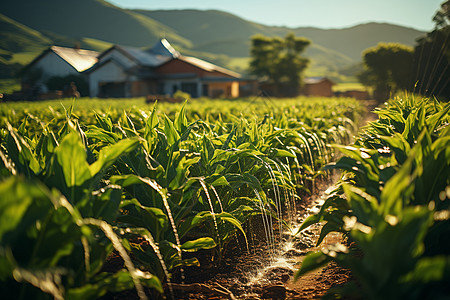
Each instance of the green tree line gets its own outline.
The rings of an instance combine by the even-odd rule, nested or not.
[[[299,94],[301,86],[303,71],[307,68],[309,60],[301,56],[306,47],[312,42],[304,37],[296,37],[292,32],[283,39],[279,37],[268,37],[261,35],[253,36],[251,42],[251,55],[252,59],[250,63],[250,71],[262,81],[275,96],[295,96]]]
[[[450,1],[445,1],[441,6],[434,16],[435,28],[425,36],[418,39],[416,46],[412,48],[404,45],[392,43],[381,43],[374,47],[370,48],[363,52],[363,61],[366,69],[358,75],[360,82],[368,86],[374,87],[374,98],[381,101],[387,100],[393,94],[400,90],[405,90],[427,96],[434,96],[447,101],[450,99],[450,49],[449,45],[450,41]]]

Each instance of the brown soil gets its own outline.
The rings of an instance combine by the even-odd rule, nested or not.
[[[367,124],[369,122],[374,121],[378,119],[378,115],[374,113],[373,112],[373,111],[376,107],[380,105],[380,103],[375,100],[360,100],[363,105],[364,105],[366,112],[365,116],[364,117],[363,125]]]
[[[262,239],[255,242],[258,237],[258,229],[255,230],[250,253],[246,253],[236,245],[228,254],[219,265],[211,268],[206,267],[186,269],[185,273],[186,277],[185,284],[172,285],[175,291],[175,299],[191,299],[195,300],[206,299],[320,299],[331,287],[347,282],[350,277],[349,272],[335,265],[331,265],[305,275],[296,282],[293,281],[293,274],[298,269],[306,254],[310,251],[320,250],[321,247],[343,241],[338,234],[330,234],[319,247],[315,247],[321,227],[314,225],[295,236],[285,233],[278,237],[276,243],[280,249],[288,243],[292,246],[277,254],[274,263],[266,242]],[[307,197],[301,204],[297,204],[297,224],[301,223],[312,210],[321,204],[321,197]],[[326,185],[318,189],[317,194],[322,195]]]

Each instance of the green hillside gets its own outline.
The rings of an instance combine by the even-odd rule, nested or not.
[[[298,28],[294,30],[296,35],[308,37],[313,40],[313,42],[325,47],[339,52],[354,60],[360,60],[362,51],[368,48],[376,45],[380,42],[392,42],[401,43],[406,45],[413,46],[417,38],[425,34],[424,32],[410,28],[400,26],[391,24],[381,23],[368,23],[354,26],[349,28],[339,29],[333,29],[303,28]]]
[[[260,34],[271,36],[284,36],[290,32],[309,38],[312,42],[304,54],[311,60],[307,74],[313,76],[328,76],[338,81],[352,75],[344,74],[342,70],[350,70],[360,62],[362,51],[381,42],[398,42],[412,46],[415,39],[425,33],[416,30],[395,25],[371,23],[343,29],[293,28],[269,26],[247,21],[232,14],[215,10],[202,11],[198,10],[159,10],[155,11],[137,10],[126,10],[113,5],[103,0],[79,0],[75,2],[67,0],[17,0],[0,2],[0,26],[0,62],[3,70],[10,70],[6,74],[10,74],[11,64],[15,64],[13,69],[17,70],[20,65],[27,64],[43,50],[50,45],[71,47],[77,44],[86,49],[102,51],[114,44],[142,47],[149,47],[162,37],[166,38],[180,51],[187,55],[195,56],[242,73],[246,72],[249,59],[250,40],[253,35]]]
[[[283,36],[293,30],[288,28],[267,26],[247,21],[231,14],[220,11],[212,10],[205,11],[195,10],[162,10],[156,11],[136,10],[134,11],[172,27],[178,34],[191,40],[193,45],[190,51],[205,52],[221,55],[225,55],[231,57],[229,61],[226,65],[231,68],[244,72],[245,66],[237,67],[235,58],[244,58],[249,56],[250,40],[253,35],[258,34],[262,34],[272,36],[278,35]],[[345,66],[351,65],[354,61],[346,55],[318,44],[313,39],[313,44],[307,48],[305,55],[311,59],[310,68],[314,69],[316,74],[319,70],[324,74],[327,72],[335,71]]]
[[[39,32],[19,23],[4,15],[0,13],[0,49],[12,52],[32,51],[38,49],[51,45],[52,41]]]
[[[121,9],[102,0],[79,0],[75,1],[69,0],[16,0],[12,1],[0,1],[0,10],[3,14],[16,21],[41,32],[47,31],[73,38],[80,38],[84,37],[96,39],[108,42],[139,47],[152,45],[163,35],[169,40],[176,44],[180,44],[186,46],[190,46],[190,42],[186,39],[174,33],[169,27],[131,11]]]
[[[133,11],[153,19],[172,28],[179,35],[185,37],[191,41],[193,45],[192,49],[219,54],[224,54],[233,57],[244,57],[249,55],[250,39],[254,34],[262,34],[270,36],[280,35],[284,35],[289,32],[289,29],[281,29],[277,27],[272,27],[247,21],[234,15],[225,12],[214,10],[200,11],[202,10],[158,10],[154,11],[142,10],[135,10]]]
[[[91,50],[102,51],[113,45],[110,43],[90,38],[74,38],[48,31],[39,32],[0,13],[0,64],[1,68],[0,73],[0,78],[10,78],[16,75],[22,66],[30,62],[45,49],[52,45],[56,45],[70,47],[79,44],[82,48]]]
[[[294,32],[298,36],[303,36],[312,40],[313,44],[320,45],[314,51],[310,51],[312,58],[315,54],[326,55],[333,54],[355,61],[359,61],[363,50],[376,45],[380,42],[397,42],[412,46],[416,38],[424,34],[424,32],[409,28],[389,24],[369,23],[343,29],[322,29],[309,27],[301,28],[294,28],[267,26],[250,22],[228,13],[214,10],[203,11],[197,10],[158,10],[154,11],[134,10],[134,11],[153,19],[174,29],[178,35],[188,38],[193,44],[195,49],[215,53],[224,54],[235,57],[241,57],[248,56],[251,36],[258,34],[262,34],[270,36],[283,36],[290,32]],[[332,49],[330,53],[326,48]]]
[[[262,33],[268,35],[273,35],[271,27],[247,21],[232,14],[220,11],[214,10],[203,11],[199,10],[159,10],[155,11],[141,10],[133,10],[136,12],[155,20],[172,28],[180,35],[194,42],[194,47],[200,47],[200,45],[212,43],[215,41],[248,41],[249,37],[257,33]]]
[[[23,64],[17,61],[16,60],[16,54],[25,52],[30,53],[32,58],[42,49],[52,44],[52,41],[39,32],[17,22],[0,13],[0,80],[13,78],[18,74]],[[7,80],[8,85],[12,83]]]

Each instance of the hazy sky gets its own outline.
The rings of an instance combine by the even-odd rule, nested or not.
[[[212,9],[226,11],[248,20],[268,25],[295,27],[310,26],[324,28],[340,28],[368,22],[387,22],[423,30],[430,31],[433,27],[432,17],[444,0],[279,0],[273,1],[253,0],[125,0],[106,0],[122,8],[138,8],[151,10],[166,9],[199,9],[203,10]]]

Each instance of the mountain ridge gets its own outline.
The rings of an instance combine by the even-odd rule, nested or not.
[[[280,26],[270,26],[249,21],[227,12],[216,10],[133,10],[123,9],[103,0],[80,0],[76,2],[65,0],[16,0],[0,2],[0,12],[15,24],[0,45],[0,53],[12,53],[11,55],[36,52],[51,43],[69,47],[77,44],[88,49],[101,50],[112,44],[140,47],[149,47],[161,38],[165,38],[182,52],[205,59],[220,65],[244,72],[246,68],[241,62],[248,62],[251,37],[256,34],[271,36],[284,36],[290,32],[310,39],[312,43],[304,53],[311,60],[309,73],[316,75],[328,75],[338,73],[340,69],[347,68],[361,61],[361,52],[365,49],[376,45],[380,42],[398,42],[412,46],[415,38],[425,33],[414,29],[391,24],[370,22],[340,29],[323,29],[315,27],[302,27],[292,28]],[[24,39],[20,47],[12,48],[14,37],[30,36],[30,42]],[[237,61],[242,64],[236,69]],[[21,64],[30,62],[24,59]],[[14,58],[10,62],[19,60]],[[22,31],[19,24],[23,25]]]

